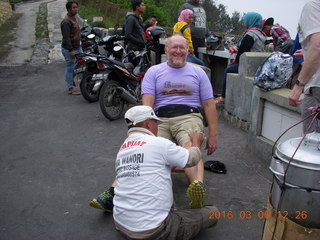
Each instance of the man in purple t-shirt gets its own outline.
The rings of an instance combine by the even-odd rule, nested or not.
[[[186,39],[179,35],[175,35],[167,39],[165,50],[168,61],[152,67],[147,71],[142,83],[142,99],[143,105],[147,105],[153,107],[158,117],[160,117],[163,123],[158,126],[158,135],[174,141],[181,146],[188,148],[192,145],[189,137],[189,133],[200,132],[204,132],[203,118],[199,110],[200,106],[204,108],[205,114],[207,119],[209,131],[206,147],[208,155],[212,154],[217,148],[217,116],[215,103],[213,97],[213,92],[211,84],[205,72],[199,67],[185,62],[188,52],[188,45]],[[190,184],[187,190],[187,195],[190,199],[190,207],[195,208],[202,207],[206,194],[203,186],[204,174],[204,167],[202,159],[196,166],[184,170]]]

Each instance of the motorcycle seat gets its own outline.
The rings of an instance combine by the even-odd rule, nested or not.
[[[125,68],[130,71],[132,71],[134,69],[134,65],[131,63],[124,63],[116,60],[110,59],[108,59],[109,61],[114,63],[115,64]]]

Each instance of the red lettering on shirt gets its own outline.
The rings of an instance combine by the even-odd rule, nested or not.
[[[121,147],[119,151],[121,151],[125,149],[126,148],[136,146],[142,146],[148,143],[144,141],[129,141],[125,143],[121,146]]]

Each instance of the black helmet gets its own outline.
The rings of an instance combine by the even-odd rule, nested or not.
[[[146,36],[147,40],[153,40],[158,41],[161,35],[165,32],[163,28],[158,26],[153,26],[149,27],[146,31]]]

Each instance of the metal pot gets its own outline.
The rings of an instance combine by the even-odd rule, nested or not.
[[[315,132],[306,135],[306,136],[291,162],[290,161],[302,138],[296,138],[290,139],[278,145],[275,152],[275,156],[271,159],[270,170],[274,173],[274,178],[271,193],[272,191],[271,203],[276,210],[279,204],[279,210],[282,215],[286,215],[293,221],[303,226],[310,228],[320,228],[320,152],[320,133]],[[282,197],[280,195],[283,190]]]

